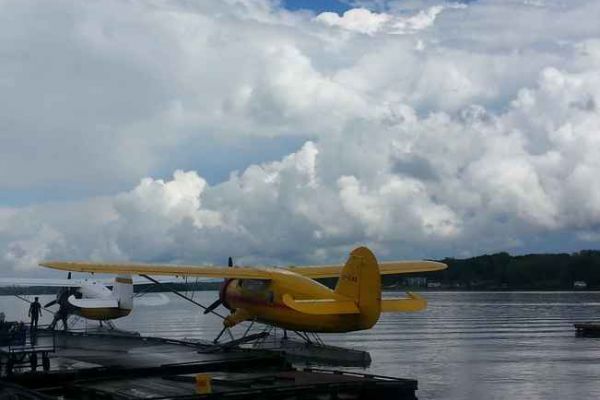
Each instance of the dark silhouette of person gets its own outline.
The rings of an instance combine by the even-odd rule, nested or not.
[[[29,312],[29,316],[31,319],[31,329],[37,329],[39,317],[42,315],[41,309],[41,305],[38,300],[40,298],[36,297],[35,296],[34,302],[30,304]]]
[[[67,323],[69,315],[73,312],[73,308],[68,301],[71,291],[69,290],[63,290],[59,295],[57,301],[59,305],[59,309],[54,315],[53,320],[49,326],[49,329],[54,330],[56,327],[58,320],[62,321],[63,326],[63,330],[68,330],[68,326]]]

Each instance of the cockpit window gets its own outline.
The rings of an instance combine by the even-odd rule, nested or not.
[[[263,291],[267,289],[269,285],[269,281],[267,280],[245,279],[247,280],[240,280],[239,286],[243,288],[250,291]]]

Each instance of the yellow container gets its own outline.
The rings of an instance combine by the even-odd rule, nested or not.
[[[196,390],[197,394],[205,394],[212,393],[211,377],[210,374],[208,374],[200,373],[196,375]]]

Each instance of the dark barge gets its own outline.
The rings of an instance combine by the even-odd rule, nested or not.
[[[578,323],[574,324],[575,332],[576,336],[583,337],[600,337],[600,323],[586,322],[588,323]]]
[[[48,371],[23,368],[3,375],[0,381],[0,398],[47,399],[85,399],[122,400],[145,399],[372,399],[416,399],[417,381],[352,372],[296,367],[288,363],[282,355],[269,351],[216,346],[206,342],[182,341],[133,335],[48,332],[39,335],[37,344],[46,347],[51,340],[55,351],[50,356],[51,365]]]

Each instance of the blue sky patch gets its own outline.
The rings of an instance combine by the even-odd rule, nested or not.
[[[347,10],[353,8],[347,3],[342,1],[330,0],[313,1],[307,0],[284,0],[282,3],[285,8],[292,11],[303,10],[310,10],[316,13],[327,12],[325,11],[335,12],[339,14],[343,14]]]

